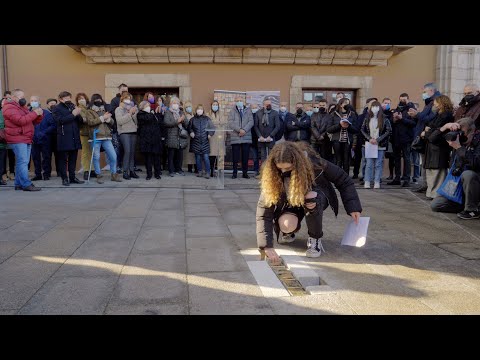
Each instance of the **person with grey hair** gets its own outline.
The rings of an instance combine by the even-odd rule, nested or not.
[[[187,129],[188,121],[184,113],[180,108],[180,100],[176,97],[171,97],[168,110],[165,112],[164,125],[167,129],[168,164],[169,170],[169,176],[174,177],[174,174],[185,176],[185,174],[182,169],[183,151],[188,146],[188,139],[189,135]]]
[[[432,211],[441,212],[457,213],[457,215],[460,219],[467,220],[480,218],[480,135],[480,129],[476,129],[473,118],[463,118],[453,123],[448,123],[441,127],[440,131],[444,137],[446,137],[449,145],[453,150],[452,162],[454,161],[452,168],[452,174],[456,176],[461,176],[461,184],[464,194],[462,203],[457,203],[448,199],[441,195],[432,200],[431,207]],[[454,132],[452,138],[447,135],[450,132]]]
[[[465,85],[463,93],[464,96],[459,104],[459,106],[454,115],[456,121],[457,120],[466,117],[472,118],[474,122],[477,129],[480,129],[480,90],[477,84],[470,83],[470,84]]]
[[[162,126],[161,122],[162,118],[157,116],[152,109],[149,101],[142,101],[139,105],[139,113],[137,114],[139,142],[140,151],[144,154],[147,175],[146,176],[146,180],[150,180],[152,177],[152,163],[153,165],[155,179],[161,179],[161,158],[163,149],[161,138]]]
[[[129,180],[132,178],[140,178],[135,172],[134,162],[136,142],[137,140],[137,117],[138,109],[133,102],[133,96],[129,93],[124,92],[121,96],[120,100],[120,104],[115,110],[115,116],[117,125],[117,129],[124,151],[123,162],[123,178]]]
[[[231,110],[228,117],[228,127],[233,130],[230,134],[231,143],[232,145],[233,169],[233,173],[232,177],[233,179],[237,178],[238,164],[241,151],[243,178],[249,179],[248,170],[248,162],[250,145],[252,142],[251,130],[254,125],[253,115],[250,109],[245,107],[243,97],[238,95],[235,99],[235,105]]]
[[[425,106],[421,112],[414,108],[410,108],[407,113],[410,117],[416,121],[416,125],[414,129],[414,139],[422,133],[429,122],[435,118],[436,113],[432,111],[433,103],[435,99],[441,95],[437,88],[436,84],[432,83],[428,83],[424,85],[422,97],[425,103]],[[422,171],[421,175],[422,179],[422,184],[418,188],[412,191],[419,192],[425,192],[427,189],[426,175],[426,171]],[[425,156],[426,155],[422,154],[422,163],[425,164]]]

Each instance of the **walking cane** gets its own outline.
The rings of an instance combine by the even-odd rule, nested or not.
[[[94,129],[93,133],[92,150],[92,154],[89,169],[88,175],[87,184],[89,184],[91,171],[93,160],[95,146],[96,140],[96,135],[99,131],[99,129],[97,128],[95,129]]]

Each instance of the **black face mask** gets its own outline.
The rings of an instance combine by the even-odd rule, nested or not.
[[[273,108],[272,107],[271,105],[267,105],[266,108],[267,111],[269,111]]]
[[[326,113],[326,108],[322,107],[320,107],[319,110],[320,113]]]
[[[103,101],[101,100],[95,100],[94,103],[96,106],[101,106],[103,103]]]
[[[402,102],[399,102],[399,106],[402,106],[403,107],[407,105],[408,104],[404,101],[400,101]]]
[[[289,171],[281,172],[281,174],[280,174],[283,180],[285,178],[290,178],[291,176],[292,170]]]
[[[475,96],[472,94],[468,94],[470,95],[466,95],[462,100],[462,102],[466,103],[467,104],[473,100]]]
[[[48,108],[50,109],[48,110],[53,111],[53,109],[54,109],[56,105],[53,105]]]
[[[19,99],[19,105],[23,107],[24,106],[25,106],[27,102],[25,98],[21,98],[23,99]]]
[[[303,110],[304,109],[300,108],[296,110],[296,113],[299,115],[301,115],[303,111]]]

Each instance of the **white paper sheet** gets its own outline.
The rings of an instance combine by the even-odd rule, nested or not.
[[[365,145],[365,157],[366,159],[370,158],[374,158],[374,159],[378,158],[378,145],[373,145],[369,142],[366,142]]]
[[[361,247],[365,245],[366,241],[369,223],[370,217],[360,217],[358,226],[353,220],[353,219],[347,224],[341,244],[342,245],[346,245],[350,246]]]

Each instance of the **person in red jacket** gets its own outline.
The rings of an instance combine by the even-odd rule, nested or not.
[[[34,132],[34,126],[40,123],[43,117],[43,110],[38,108],[30,112],[26,105],[25,93],[19,89],[15,89],[12,94],[12,101],[5,103],[2,111],[5,122],[5,130],[7,143],[14,152],[16,159],[16,170],[14,183],[15,185],[15,190],[34,191],[38,191],[42,188],[35,187],[29,179],[28,164],[30,159],[31,149]]]

